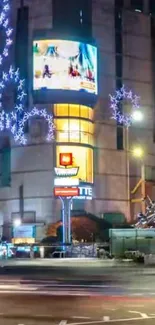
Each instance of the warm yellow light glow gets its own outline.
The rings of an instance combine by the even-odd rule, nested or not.
[[[55,124],[57,132],[56,133],[56,141],[59,142],[72,142],[88,144],[93,145],[94,124],[92,122],[85,120],[73,119],[61,118],[59,119],[55,119]]]
[[[94,119],[94,110],[90,107],[82,105],[72,104],[55,104],[54,107],[54,115],[57,117],[62,117],[60,116],[69,117],[75,117],[84,118],[92,120]]]
[[[144,153],[143,148],[141,147],[135,147],[134,149],[133,147],[132,153],[134,157],[139,158],[143,157]]]
[[[75,132],[79,131],[79,123],[78,122],[76,123],[73,122],[72,124],[72,121],[70,121],[70,125],[67,124],[69,123],[64,124],[64,131],[74,132],[75,130]]]
[[[59,154],[62,153],[72,153],[73,157],[73,166],[78,167],[79,167],[79,171],[77,176],[80,180],[84,182],[88,182],[93,183],[93,150],[90,148],[79,146],[57,146],[56,148],[56,152],[57,162],[56,167],[60,167],[59,158]]]

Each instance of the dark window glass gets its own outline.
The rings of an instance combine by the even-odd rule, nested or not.
[[[149,7],[150,13],[155,14],[155,0],[150,0],[149,3]]]
[[[121,34],[117,32],[116,31],[115,38],[115,44],[116,54],[122,54],[122,34]]]
[[[123,150],[123,127],[121,126],[117,126],[117,150]]]
[[[116,55],[116,77],[118,78],[122,78],[122,56],[120,55]]]
[[[121,10],[116,10],[115,13],[115,29],[117,32],[121,32],[122,30],[122,14]]]
[[[143,11],[143,0],[131,0],[131,6],[133,9]]]
[[[53,0],[53,26],[55,30],[60,31],[64,33],[68,33],[71,35],[73,35],[85,38],[91,38],[92,36],[92,0],[77,0],[79,1],[67,0],[64,1],[60,0]]]
[[[115,0],[115,7],[122,8],[123,8],[123,2],[125,1],[121,0]]]

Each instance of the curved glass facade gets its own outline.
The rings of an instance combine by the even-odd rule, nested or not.
[[[94,112],[92,108],[87,106],[82,105],[68,104],[55,104],[54,107],[55,122],[56,130],[56,166],[60,168],[60,153],[72,153],[73,159],[73,165],[79,167],[78,177],[81,182],[93,183],[93,157],[94,135],[94,124],[93,122]]]
[[[57,167],[60,167],[60,164],[59,159],[60,153],[67,153],[71,152],[73,156],[73,166],[79,167],[78,177],[80,181],[89,183],[93,183],[93,149],[91,148],[86,147],[82,146],[77,146],[57,145],[56,150],[56,163]]]
[[[56,141],[59,142],[73,142],[85,144],[88,144],[92,146],[94,145],[93,138],[94,138],[93,133],[94,135],[94,125],[92,122],[80,119],[59,118],[55,120],[55,124],[57,132],[56,133]]]
[[[55,104],[54,107],[54,115],[57,117],[77,117],[91,120],[92,122],[94,118],[94,110],[90,107],[82,105],[70,104]]]

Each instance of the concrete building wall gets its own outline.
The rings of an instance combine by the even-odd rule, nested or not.
[[[95,108],[95,162],[94,171],[95,175],[94,190],[94,198],[92,202],[86,202],[86,210],[99,216],[99,215],[105,212],[122,212],[127,216],[128,212],[127,207],[127,186],[126,163],[126,155],[124,150],[121,151],[117,150],[116,139],[116,123],[110,119],[109,102],[109,95],[115,91],[115,82],[116,78],[115,65],[115,40],[114,17],[114,0],[93,0],[93,36],[96,41],[98,52],[99,63],[98,68],[99,98]],[[39,140],[39,136],[35,140],[31,138],[28,143],[28,146],[22,147],[12,145],[11,165],[12,173],[12,177],[11,188],[0,189],[0,216],[6,220],[10,220],[12,212],[19,212],[19,185],[24,184],[24,199],[25,211],[36,211],[37,221],[53,222],[60,218],[60,204],[54,200],[52,196],[53,178],[53,169],[55,161],[53,145],[45,143],[43,139]],[[141,103],[145,118],[141,125],[133,125],[130,131],[130,146],[132,149],[133,144],[143,144],[146,153],[145,158],[145,163],[154,166],[155,148],[153,141],[153,102],[151,52],[150,23],[150,16],[146,14],[123,9],[123,80],[125,87],[133,90],[141,99]],[[52,7],[51,0],[46,0],[46,6],[40,0],[25,0],[24,3],[30,7],[29,36],[29,73],[31,76],[32,62],[32,56],[31,52],[33,33],[35,29],[47,29],[52,28]],[[140,164],[131,159],[131,185],[135,184],[140,174]],[[20,4],[20,0],[15,0],[14,15],[13,21],[15,27],[16,17],[16,11]],[[30,106],[33,105],[31,94],[30,95]],[[145,3],[145,12],[149,11]],[[131,3],[127,2],[127,9]],[[50,105],[47,109],[51,110]]]

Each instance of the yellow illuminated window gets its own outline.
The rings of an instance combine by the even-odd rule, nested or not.
[[[54,105],[54,112],[55,116],[68,116],[69,114],[69,105],[67,104],[58,104]]]
[[[88,135],[89,127],[89,122],[85,121],[81,121],[81,143],[89,143],[89,133]]]
[[[80,121],[78,120],[70,119],[69,122],[69,130],[68,128],[70,142],[80,142]]]
[[[80,107],[81,106],[77,105],[70,104],[69,107],[69,116],[73,116],[74,118],[74,116],[79,117],[80,115]]]
[[[93,123],[89,123],[89,128],[88,132],[91,134],[94,134],[94,124]]]
[[[78,119],[57,119],[55,120],[56,132],[56,141],[59,142],[74,142],[88,144],[93,145],[93,140],[94,126],[92,122]]]
[[[81,117],[86,118],[88,119],[89,117],[89,112],[90,108],[86,106],[81,105],[80,114]]]
[[[84,118],[88,119],[93,120],[94,117],[94,113],[92,108],[87,106],[74,104],[55,104],[54,107],[54,112],[55,116],[59,117],[63,116],[78,117]]]
[[[93,183],[93,149],[80,146],[57,146],[56,149],[56,159],[57,167],[60,167],[59,159],[60,155],[60,153],[72,153],[73,155],[73,165],[79,167],[79,171],[77,176],[81,181],[86,182]]]

